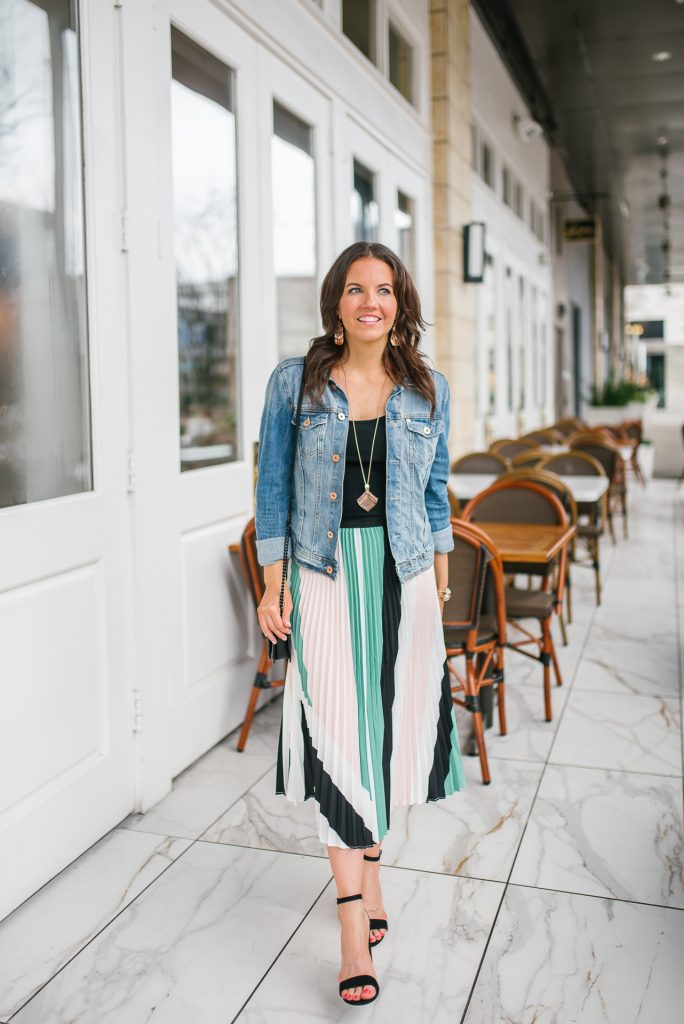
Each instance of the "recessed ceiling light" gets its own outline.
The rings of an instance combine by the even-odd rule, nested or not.
[[[672,53],[669,51],[662,50],[664,51],[657,51],[652,54],[652,59],[656,62],[664,62],[672,58]]]
[[[656,141],[659,146],[664,146],[668,144],[668,137],[665,135],[659,135]],[[681,1],[684,3],[684,0]]]

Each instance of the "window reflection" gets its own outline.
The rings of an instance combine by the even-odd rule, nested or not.
[[[54,0],[48,5],[22,0],[2,0],[0,14],[0,508],[86,491],[92,488],[89,403],[79,55],[75,2]]]
[[[172,28],[172,152],[178,335],[181,470],[187,470],[228,462],[239,458],[238,415],[238,276],[236,138],[234,104],[234,74],[226,65]]]
[[[379,208],[375,198],[374,174],[358,161],[354,159],[353,168],[353,188],[351,202],[352,221],[355,241],[376,241],[379,221]]]
[[[389,80],[409,102],[413,102],[413,48],[390,21],[389,26]]]
[[[279,358],[305,354],[310,339],[318,333],[319,318],[316,279],[316,239],[315,172],[312,144],[312,128],[279,104],[274,102],[274,132],[271,143],[274,250],[274,261],[277,289]]]
[[[395,223],[398,234],[398,254],[413,277],[415,273],[415,225],[414,200],[398,189],[397,194],[397,205],[395,211]]]

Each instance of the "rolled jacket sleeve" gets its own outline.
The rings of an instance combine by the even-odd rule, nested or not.
[[[258,471],[256,490],[256,509],[257,559],[262,566],[282,560],[288,507],[290,499],[293,434],[292,421],[293,411],[292,398],[279,365],[271,374],[267,387],[259,434]]]
[[[450,464],[448,445],[448,436],[450,424],[450,396],[448,383],[441,373],[435,380],[436,386],[440,381],[442,389],[442,400],[439,407],[444,428],[438,437],[436,454],[431,469],[425,493],[425,505],[432,532],[435,553],[447,553],[453,549],[454,544],[450,521],[450,508],[447,490]]]

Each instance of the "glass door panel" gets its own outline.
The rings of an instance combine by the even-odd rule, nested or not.
[[[234,461],[240,458],[238,400],[239,386],[238,245],[236,135],[233,70],[172,27],[172,149],[180,408],[180,461],[182,471]]]

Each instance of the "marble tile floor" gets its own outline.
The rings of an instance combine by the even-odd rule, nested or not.
[[[384,845],[382,881],[391,930],[374,956],[382,997],[361,1012],[366,1020],[396,1024],[670,1024],[681,1019],[684,996],[684,825],[682,802],[681,630],[684,601],[683,494],[670,482],[653,481],[646,491],[632,487],[629,540],[604,541],[604,601],[599,610],[594,606],[592,573],[575,570],[575,615],[566,649],[556,637],[565,685],[552,688],[554,719],[544,722],[540,665],[507,653],[508,736],[499,736],[497,714],[486,736],[492,783],[482,786],[478,758],[463,755],[467,786],[445,801],[396,812]],[[312,803],[294,807],[273,793],[280,704],[278,698],[258,712],[245,754],[236,753],[237,730],[178,777],[170,794],[145,815],[131,815],[0,924],[0,1023],[5,1024],[291,1024],[345,1020],[352,1011],[336,995],[339,939],[331,871],[317,838]],[[470,725],[468,712],[457,709],[459,736],[465,752]]]

